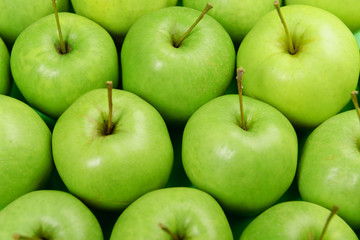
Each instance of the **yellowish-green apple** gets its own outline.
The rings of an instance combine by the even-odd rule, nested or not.
[[[268,103],[279,110],[297,127],[314,127],[339,112],[350,101],[350,94],[357,86],[359,74],[359,48],[353,34],[340,19],[328,12],[316,7],[301,5],[293,5],[280,8],[292,38],[287,37],[276,10],[269,13],[259,20],[242,42],[237,54],[237,65],[242,66],[247,70],[243,80],[244,94]],[[291,54],[289,39],[292,39],[295,51]]]

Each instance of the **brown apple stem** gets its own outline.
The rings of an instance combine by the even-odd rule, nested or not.
[[[108,96],[109,110],[108,123],[106,135],[107,135],[111,134],[112,128],[112,113],[113,107],[112,98],[112,94],[113,82],[111,81],[107,81]]]
[[[285,32],[287,36],[289,48],[289,53],[293,55],[297,52],[296,51],[293,44],[291,36],[286,23],[281,11],[280,6],[280,4],[278,0],[276,0],[274,3],[275,6],[278,14],[283,25]]]
[[[58,14],[56,3],[56,0],[52,0],[54,11],[56,21],[58,30],[59,37],[60,43],[60,50],[62,54],[66,54],[67,53],[65,43],[63,40],[63,39],[60,23],[59,19]]]
[[[188,35],[195,27],[200,21],[208,11],[212,8],[214,7],[209,3],[208,2],[205,8],[201,14],[188,30],[184,33],[180,39],[176,42],[175,46],[177,49]]]
[[[43,240],[42,238],[34,237],[26,237],[18,234],[14,234],[13,236],[13,240]]]
[[[172,238],[174,240],[181,240],[177,237],[179,236],[177,236],[171,232],[168,228],[161,223],[157,224],[159,225],[161,229],[168,233]]]
[[[323,240],[323,238],[325,234],[329,224],[332,219],[337,212],[339,208],[337,205],[333,205],[335,206],[333,207],[331,212],[326,222],[321,235],[319,239],[319,240]]]
[[[352,99],[352,101],[354,105],[357,112],[358,118],[359,116],[359,122],[360,120],[360,110],[357,98],[358,92],[359,91],[354,91],[351,93]]]
[[[238,90],[240,106],[241,119],[240,126],[242,129],[247,130],[246,127],[244,115],[243,104],[242,91],[243,87],[242,82],[243,75],[245,71],[242,67],[239,67],[237,70],[237,80]]]

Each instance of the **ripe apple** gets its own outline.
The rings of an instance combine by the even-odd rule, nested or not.
[[[325,0],[285,0],[285,5],[292,5],[297,4],[314,6],[328,11],[332,13],[341,19],[347,26],[352,32],[354,32],[360,29],[360,14],[359,16],[360,8],[360,1],[356,0],[331,1]]]
[[[184,7],[169,7],[148,14],[139,19],[130,29],[124,41],[121,52],[122,78],[123,88],[140,96],[154,106],[161,114],[167,123],[174,125],[183,125],[197,108],[212,99],[224,93],[233,78],[235,67],[235,53],[234,46],[228,34],[220,24],[210,16],[205,16],[178,47],[174,47],[181,37],[200,15],[200,11]]]
[[[24,194],[42,187],[49,176],[53,167],[51,147],[51,133],[44,122],[34,110],[24,103],[14,98],[0,94],[0,149],[0,210],[14,200]]]
[[[93,240],[103,240],[102,230],[97,220],[90,210],[79,200],[70,194],[64,192],[52,190],[41,190],[28,193],[17,199],[6,207],[0,213],[0,239],[21,239],[25,240],[66,239],[83,240],[91,238]]]
[[[270,11],[274,9],[274,0],[256,0],[258,1],[244,0],[240,1],[236,0],[213,0],[209,2],[214,6],[213,10],[209,11],[209,15],[213,17],[222,24],[229,34],[236,45],[240,44],[244,37],[261,17]],[[201,11],[208,1],[209,0],[183,0],[184,7],[190,7]]]
[[[100,2],[96,0],[71,0],[73,6],[76,13],[80,15],[84,16],[98,23],[106,29],[110,34],[116,38],[123,38],[126,34],[131,26],[137,19],[146,14],[159,9],[168,7],[176,5],[177,0],[133,0],[129,1],[125,0],[104,0]]]
[[[242,66],[247,70],[244,79],[244,94],[266,102],[278,109],[297,127],[314,127],[340,111],[350,99],[349,93],[356,87],[359,75],[359,49],[354,36],[342,21],[329,12],[315,7],[298,5],[284,6],[281,9],[296,50],[294,54],[289,53],[288,39],[278,15],[275,10],[262,17],[244,39],[238,51],[237,60],[238,66]]]
[[[208,194],[202,191],[191,188],[180,187],[178,188],[168,188],[156,190],[148,193],[144,195],[131,204],[120,216],[115,225],[109,240],[158,239],[156,240],[167,239],[185,239],[228,240],[233,239],[231,230],[229,224],[223,211],[217,202]]]
[[[149,104],[139,97],[126,91],[113,89],[112,93],[113,101],[112,124],[110,134],[106,133],[109,115],[106,89],[98,89],[89,92],[77,99],[61,116],[56,123],[53,132],[53,153],[55,164],[61,178],[71,193],[75,195],[91,206],[96,208],[110,210],[121,210],[146,192],[166,186],[173,165],[173,148],[166,125],[160,114]]]
[[[6,95],[10,94],[10,93],[12,82],[10,70],[10,58],[8,50],[2,39],[0,37],[0,94],[4,94]]]
[[[113,81],[115,88],[118,83],[118,59],[116,47],[111,37],[102,27],[90,20],[78,15],[70,13],[60,13],[59,16],[63,37],[67,46],[67,53],[61,54],[59,48],[59,36],[54,14],[45,17],[37,21],[20,34],[13,47],[10,60],[12,73],[15,81],[21,92],[29,104],[43,113],[55,119],[57,119],[70,104],[81,95],[93,89],[106,87],[106,81]]]
[[[50,0],[22,1],[24,0],[0,0],[0,35],[8,46],[12,46],[19,34],[34,22],[43,17],[50,14],[54,11]],[[68,11],[69,7],[69,0],[57,0],[57,7],[59,11]]]
[[[281,239],[292,240],[304,239],[311,240],[319,240],[325,225],[330,215],[330,211],[327,209],[315,204],[303,201],[292,201],[280,203],[268,209],[262,213],[249,224],[241,235],[240,240],[277,240]],[[357,236],[347,223],[335,214],[329,222],[322,240],[336,239],[347,240],[358,240]]]
[[[360,155],[359,151],[360,147],[360,128],[358,116],[355,110],[350,110],[334,116],[324,122],[313,131],[307,139],[301,157],[299,164],[298,179],[299,190],[301,195],[304,200],[316,203],[327,208],[332,208],[333,205],[339,205],[339,214],[353,229],[360,229]]]
[[[284,194],[291,184],[295,175],[297,164],[297,137],[294,129],[290,123],[279,111],[267,104],[245,96],[243,100],[245,121],[247,130],[240,127],[239,95],[231,94],[219,97],[202,106],[194,113],[186,124],[183,136],[182,155],[183,164],[187,175],[194,186],[211,194],[227,210],[243,215],[253,215],[267,208],[273,204]]]

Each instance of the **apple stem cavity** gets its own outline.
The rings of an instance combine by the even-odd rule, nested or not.
[[[110,135],[112,132],[112,114],[113,110],[112,95],[113,82],[111,81],[107,81],[106,84],[107,84],[108,96],[109,110],[108,121],[106,135]]]
[[[354,105],[357,112],[357,114],[360,122],[360,110],[357,98],[358,92],[359,91],[354,91],[351,93],[352,99],[352,101]]]
[[[159,225],[159,227],[171,236],[173,240],[180,240],[179,237],[174,234],[165,226],[161,223],[157,224]]]
[[[209,3],[208,2],[205,8],[202,12],[201,14],[192,25],[182,36],[175,44],[174,46],[177,48],[179,47],[184,40],[188,35],[195,27],[200,21],[204,16],[213,6]]]
[[[280,4],[278,0],[276,0],[274,3],[275,6],[278,14],[283,25],[285,32],[287,36],[289,48],[289,50],[288,50],[291,55],[294,55],[296,53],[296,49],[294,47],[291,36],[286,23],[281,11],[280,6]]]
[[[243,130],[247,130],[245,122],[243,106],[242,90],[243,88],[242,81],[243,75],[245,71],[242,66],[237,69],[237,81],[238,91],[240,106],[241,119],[240,126]]]
[[[323,240],[325,234],[327,229],[330,222],[334,216],[338,211],[339,207],[337,205],[333,205],[335,206],[333,207],[331,212],[326,222],[321,235],[319,239],[319,240]]]
[[[52,2],[54,10],[55,17],[57,25],[59,37],[60,43],[60,53],[62,54],[66,54],[67,52],[66,46],[65,45],[65,41],[64,43],[63,38],[60,24],[57,8],[56,4],[56,0],[52,0]]]
[[[33,237],[26,237],[18,234],[14,234],[13,236],[13,240],[44,240],[43,238]]]

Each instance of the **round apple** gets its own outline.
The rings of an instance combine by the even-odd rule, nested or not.
[[[204,105],[196,111],[186,124],[183,135],[182,156],[183,165],[187,175],[194,186],[211,194],[226,209],[242,215],[253,215],[267,208],[273,204],[284,194],[291,184],[295,175],[297,164],[297,137],[294,129],[290,123],[279,111],[267,104],[251,98],[244,96],[243,100],[246,131],[240,125],[240,118],[239,95],[232,94],[219,97]]]
[[[91,206],[102,209],[115,210],[123,209],[136,199],[145,193],[165,186],[171,172],[173,161],[173,148],[166,125],[160,114],[149,104],[139,97],[126,91],[114,89],[112,93],[112,115],[110,115],[108,100],[106,89],[98,89],[89,92],[80,97],[63,113],[56,123],[53,132],[53,153],[55,164],[61,178],[71,193],[75,195]],[[112,116],[111,127],[107,128],[109,116]]]
[[[244,79],[244,94],[266,102],[278,109],[297,127],[315,127],[325,120],[339,112],[350,100],[350,92],[356,88],[359,75],[359,48],[353,34],[342,21],[329,12],[315,7],[299,5],[281,7],[282,14],[287,24],[295,51],[294,53],[290,53],[290,44],[279,17],[275,10],[269,13],[259,20],[242,42],[238,51],[237,60],[238,66],[242,66],[247,70]]]
[[[110,35],[100,26],[94,22],[81,16],[70,13],[59,13],[59,17],[64,40],[66,44],[66,54],[61,53],[60,46],[59,36],[54,14],[45,17],[30,26],[20,34],[13,47],[10,60],[11,64],[11,70],[15,81],[21,92],[29,104],[46,115],[51,117],[57,119],[72,102],[85,93],[93,89],[106,87],[106,81],[113,81],[115,87],[117,87],[118,81],[118,59],[116,47]]]
[[[329,210],[318,205],[312,203],[301,201],[291,201],[278,204],[268,209],[262,213],[249,224],[243,232],[239,240],[280,240],[278,239],[295,240],[305,239],[312,240],[319,240],[328,219],[331,214]],[[358,240],[356,235],[349,225],[342,219],[335,214],[330,220],[324,233],[323,240],[329,239],[354,240]]]
[[[0,15],[0,35],[3,39],[9,46],[13,45],[18,35],[30,25],[39,19],[54,12],[53,6],[50,0],[22,1],[24,0],[1,0],[0,3],[1,14]],[[57,0],[57,7],[59,11],[68,11],[69,7],[69,0]]]
[[[328,11],[332,13],[341,19],[347,26],[352,32],[354,32],[360,29],[360,14],[359,16],[360,8],[360,1],[356,0],[329,1],[327,0],[285,0],[285,4],[288,5],[300,4],[301,5],[308,5],[320,8]]]
[[[234,43],[239,44],[250,30],[261,17],[270,11],[274,9],[274,0],[256,0],[258,1],[244,0],[241,1],[237,0],[213,0],[209,2],[215,7],[210,11],[209,10],[209,15],[213,17],[222,24],[229,34],[234,42]],[[184,7],[190,7],[201,11],[209,0],[183,0]]]
[[[45,123],[35,111],[23,102],[8,96],[0,95],[0,130],[1,134],[0,141],[0,205],[0,210],[14,200],[24,194],[42,187],[50,175],[53,165],[51,147],[51,132]]]
[[[92,240],[103,240],[102,230],[97,220],[90,210],[79,200],[70,194],[64,192],[52,190],[42,190],[29,193],[17,199],[6,207],[0,213],[0,239],[13,239],[34,240],[61,239],[88,240],[90,235]]]
[[[197,108],[212,99],[224,93],[233,78],[235,67],[235,53],[234,46],[228,34],[220,24],[213,18],[205,15],[202,19],[178,47],[177,45],[184,34],[200,15],[200,11],[184,7],[172,7],[152,12],[139,19],[131,28],[126,36],[121,52],[122,76],[123,88],[140,96],[154,106],[168,123],[173,124],[183,125]]]
[[[10,94],[12,81],[11,77],[10,68],[10,58],[8,50],[2,39],[0,37],[0,94],[4,94],[6,95]]]
[[[167,188],[153,191],[144,195],[131,204],[120,216],[117,221],[112,232],[110,240],[158,239],[156,240],[179,239],[184,239],[229,240],[233,239],[231,230],[225,214],[217,202],[208,194],[197,189],[180,187],[178,188]]]
[[[133,23],[139,18],[144,15],[151,12],[159,9],[168,7],[176,5],[177,0],[130,0],[132,1],[124,0],[108,0],[104,1],[90,0],[71,0],[73,6],[76,13],[80,15],[84,16],[98,23],[102,26],[112,35],[116,37],[124,37]]]
[[[335,205],[339,206],[339,215],[351,226],[355,229],[360,229],[360,128],[358,116],[355,110],[350,110],[337,115],[324,122],[311,133],[304,146],[301,156],[298,174],[299,178],[298,183],[300,194],[304,200],[316,203],[330,209]]]

